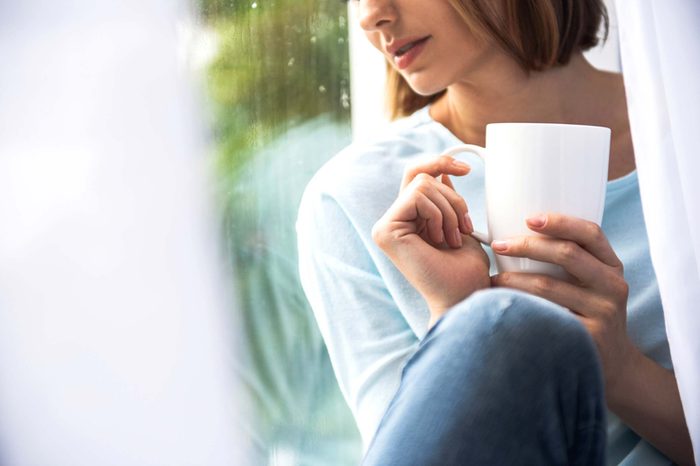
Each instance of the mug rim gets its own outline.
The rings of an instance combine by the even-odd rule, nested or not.
[[[556,127],[571,128],[575,127],[584,128],[599,129],[606,130],[611,132],[610,128],[602,126],[594,125],[570,124],[566,123],[524,122],[496,122],[486,124],[486,128],[490,127],[507,126],[524,126],[547,127]]]

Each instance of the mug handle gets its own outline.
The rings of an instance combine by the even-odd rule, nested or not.
[[[474,154],[480,157],[485,163],[486,159],[486,149],[480,146],[469,144],[464,144],[449,148],[440,154],[453,157],[460,152],[466,152]],[[490,246],[492,239],[489,233],[484,233],[474,230],[471,234],[471,236],[486,246]]]

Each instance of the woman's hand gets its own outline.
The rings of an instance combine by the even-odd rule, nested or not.
[[[492,277],[492,285],[519,289],[547,299],[572,311],[582,322],[594,339],[602,361],[607,397],[615,394],[618,382],[639,352],[628,337],[626,330],[626,313],[628,293],[628,285],[623,276],[623,265],[611,247],[600,227],[594,223],[568,216],[552,213],[527,219],[529,229],[547,236],[527,236],[508,239],[504,241],[494,241],[492,248],[496,254],[528,258],[560,265],[573,277],[567,282],[543,275],[523,273],[503,273]]]
[[[473,231],[466,202],[454,189],[448,175],[463,176],[469,172],[469,166],[448,156],[441,156],[412,166],[405,171],[399,196],[387,212],[373,227],[372,235],[375,242],[426,300],[431,314],[430,327],[450,308],[478,289],[489,288],[489,260],[479,243],[468,235]]]

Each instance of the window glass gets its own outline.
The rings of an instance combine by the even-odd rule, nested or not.
[[[247,357],[238,362],[238,370],[253,401],[247,426],[254,440],[258,464],[351,465],[359,462],[360,440],[349,411],[339,391],[318,329],[299,283],[294,225],[302,190],[320,165],[350,142],[350,96],[347,10],[343,2],[319,0],[199,0],[199,40],[209,51],[204,70],[214,143],[214,157],[223,214],[227,257],[233,265],[237,298],[246,336]]]

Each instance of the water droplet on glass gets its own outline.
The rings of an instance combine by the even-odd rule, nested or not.
[[[322,85],[318,87],[319,91],[319,92],[324,93],[326,92],[326,90],[325,86]]]
[[[316,43],[317,39],[316,36],[312,36],[310,39],[311,43]]]
[[[253,2],[251,6],[252,9],[256,9],[258,5],[257,2]]]
[[[295,61],[295,59],[293,56],[288,62],[288,66],[290,67],[294,65]]]
[[[338,40],[338,44],[343,44],[345,41],[346,40],[342,37],[339,37]]]
[[[341,102],[342,107],[346,109],[350,107],[350,98],[348,92],[344,89],[341,94],[340,100]]]

